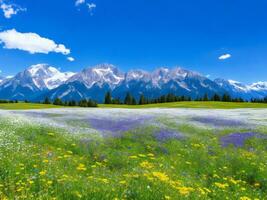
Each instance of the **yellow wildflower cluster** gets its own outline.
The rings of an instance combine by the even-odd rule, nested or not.
[[[169,181],[169,177],[164,173],[158,172],[152,172],[153,176],[157,178],[161,181],[165,182]]]
[[[251,200],[251,198],[244,196],[239,198],[241,199],[239,200]]]
[[[86,171],[87,169],[84,164],[79,164],[76,169],[79,171]]]
[[[190,194],[190,192],[193,192],[195,190],[191,187],[187,187],[183,186],[184,187],[178,187],[176,188],[179,192],[181,195],[185,195],[186,196]]]
[[[224,183],[223,183],[215,182],[214,185],[221,189],[225,189],[230,186],[228,185],[230,184]]]
[[[140,166],[143,168],[147,169],[151,169],[155,166],[153,164],[147,161],[142,161],[144,162],[140,163]]]

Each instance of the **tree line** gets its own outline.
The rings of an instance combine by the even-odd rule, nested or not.
[[[18,101],[16,100],[0,100],[0,104],[11,103],[18,103]]]
[[[72,107],[76,106],[83,107],[96,107],[98,106],[97,102],[90,99],[89,100],[85,99],[83,99],[79,101],[72,100],[68,101],[63,101],[59,98],[55,98],[52,102],[47,96],[43,102],[43,104],[50,104],[62,106],[68,106]]]
[[[104,104],[115,104],[136,105],[154,104],[161,103],[176,102],[185,101],[211,101],[232,102],[245,102],[245,100],[241,98],[233,98],[229,95],[228,94],[224,94],[221,96],[217,94],[215,94],[209,97],[207,93],[202,97],[198,97],[194,99],[193,99],[189,96],[177,96],[171,93],[166,95],[161,95],[160,97],[156,98],[147,98],[142,93],[137,101],[128,91],[123,101],[117,98],[112,98],[111,92],[110,91],[105,94]]]
[[[253,98],[252,97],[251,102],[256,103],[267,103],[267,97],[261,99],[259,98]]]

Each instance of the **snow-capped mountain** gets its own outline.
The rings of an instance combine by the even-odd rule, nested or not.
[[[241,83],[237,81],[231,80],[218,79],[220,78],[214,80],[214,82],[215,82],[227,91],[231,96],[236,97],[241,97],[248,100],[252,98],[263,98],[267,96],[267,82],[262,82],[254,83],[250,85],[246,85]]]
[[[52,98],[60,97],[64,100],[68,99],[72,99],[78,100],[84,98],[92,98],[99,101],[103,101],[105,93],[108,91],[112,91],[113,97],[123,99],[126,93],[129,92],[138,99],[141,93],[150,98],[157,97],[164,94],[173,93],[177,95],[184,95],[194,97],[200,97],[207,93],[211,95],[215,93],[221,93],[225,92],[222,88],[212,81],[198,73],[183,69],[178,67],[173,69],[165,68],[159,68],[150,73],[142,70],[132,70],[126,73],[120,72],[115,66],[107,64],[104,64],[93,67],[87,68],[73,76],[65,83],[49,92],[45,95]]]
[[[42,92],[56,88],[70,78],[75,73],[68,72],[62,73],[57,69],[46,64],[39,64],[31,66],[22,72],[19,73],[14,77],[3,80],[0,86],[0,98],[24,100],[25,99],[33,99],[37,96]]]
[[[5,77],[0,76],[0,85],[2,83],[5,78]]]
[[[153,98],[170,93],[181,96],[182,95],[189,96],[193,98],[202,97],[207,93],[210,97],[216,93],[220,95],[227,93],[234,97],[241,97],[248,100],[252,98],[262,98],[267,96],[267,82],[260,82],[249,85],[245,85],[237,81],[220,79],[211,80],[204,76],[198,73],[178,67],[173,68],[161,67],[149,72],[142,70],[134,70],[124,73],[113,65],[107,64],[103,64],[87,68],[78,73],[66,72],[61,72],[54,67],[44,64],[37,64],[30,67],[13,77],[5,78],[0,78],[0,99],[9,99],[42,101],[46,96],[51,99],[60,98],[64,100],[78,100],[86,98],[90,98],[102,102],[107,91],[111,91],[113,97],[123,99],[128,91],[137,99],[143,94],[149,98]]]
[[[90,88],[97,85],[97,86],[101,87],[105,84],[109,85],[109,87],[113,89],[116,85],[120,84],[123,79],[124,81],[124,74],[118,70],[115,66],[108,64],[102,64],[94,67],[88,68],[85,69],[70,78],[67,82],[67,83],[78,82],[85,84],[86,88]]]

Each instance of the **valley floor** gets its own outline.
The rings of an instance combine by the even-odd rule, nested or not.
[[[158,104],[136,105],[129,105],[101,104],[98,105],[99,108],[129,108],[133,109],[156,108],[195,108],[216,109],[230,109],[249,108],[267,108],[267,104],[263,103],[250,103],[244,102],[246,103],[226,102],[222,102],[206,101],[208,102],[203,101],[199,102],[195,101],[191,101],[191,102],[186,101],[184,102],[160,103]],[[49,104],[27,103],[24,103],[20,102],[21,103],[10,103],[0,104],[0,109],[11,110],[20,110],[37,109],[58,108],[62,108],[62,106],[58,106]]]
[[[20,110],[0,110],[0,199],[125,199],[220,199],[235,199],[246,200],[267,199],[267,109],[261,109],[249,108],[245,109],[163,108],[135,109],[118,108],[52,108],[48,109]]]

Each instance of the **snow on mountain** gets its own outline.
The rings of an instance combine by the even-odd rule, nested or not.
[[[251,98],[262,98],[267,96],[267,82],[259,82],[249,85],[245,85],[237,81],[220,79],[216,79],[213,81],[198,73],[178,67],[173,68],[161,67],[149,72],[142,70],[131,70],[127,73],[123,73],[113,65],[109,64],[102,64],[92,67],[87,68],[78,73],[66,72],[61,72],[56,68],[46,64],[37,64],[30,67],[13,77],[7,78],[0,78],[0,99],[37,100],[42,100],[46,97],[53,99],[58,97],[64,100],[79,100],[85,98],[91,98],[102,102],[107,91],[112,91],[113,97],[123,99],[126,93],[130,92],[137,100],[142,93],[149,98],[153,98],[170,93],[177,95],[191,96],[193,98],[201,97],[205,94],[211,96],[216,93],[221,95],[227,93],[234,97],[241,97],[248,100]]]
[[[246,85],[241,83],[237,81],[231,80],[217,79],[213,80],[219,85],[225,89],[231,96],[236,97],[241,97],[248,100],[252,98],[264,98],[266,95],[267,97],[267,82],[262,82],[254,83],[250,85]]]
[[[124,79],[124,74],[118,70],[115,66],[108,64],[102,64],[94,67],[87,68],[78,73],[70,78],[66,83],[77,82],[75,81],[80,82],[85,84],[87,88],[92,88],[95,84],[101,87],[105,84],[107,84],[112,88],[121,83]]]
[[[5,78],[5,77],[0,76],[0,85],[2,83]]]
[[[31,99],[35,96],[44,91],[53,89],[57,87],[63,83],[72,76],[75,75],[70,72],[62,73],[55,68],[50,66],[46,64],[36,64],[38,65],[33,65],[28,68],[22,72],[19,73],[13,77],[5,80],[1,83],[0,88],[0,98],[16,99],[21,100],[27,99]]]
[[[74,73],[70,72],[65,72],[63,73],[58,70],[55,68],[46,64],[36,64],[38,65],[34,65],[28,68],[26,71],[29,72],[29,75],[32,79],[36,87],[40,89],[41,90],[49,89],[50,90],[55,88],[62,84],[63,82],[67,81],[70,77],[74,75]]]
[[[130,70],[127,74],[126,72],[125,79],[127,82],[134,81],[142,81],[147,82],[151,80],[151,76],[150,76],[149,72],[143,70],[139,70],[140,69],[136,70]]]
[[[261,91],[267,91],[267,82],[256,82],[258,83],[254,83],[248,86],[250,90]]]

